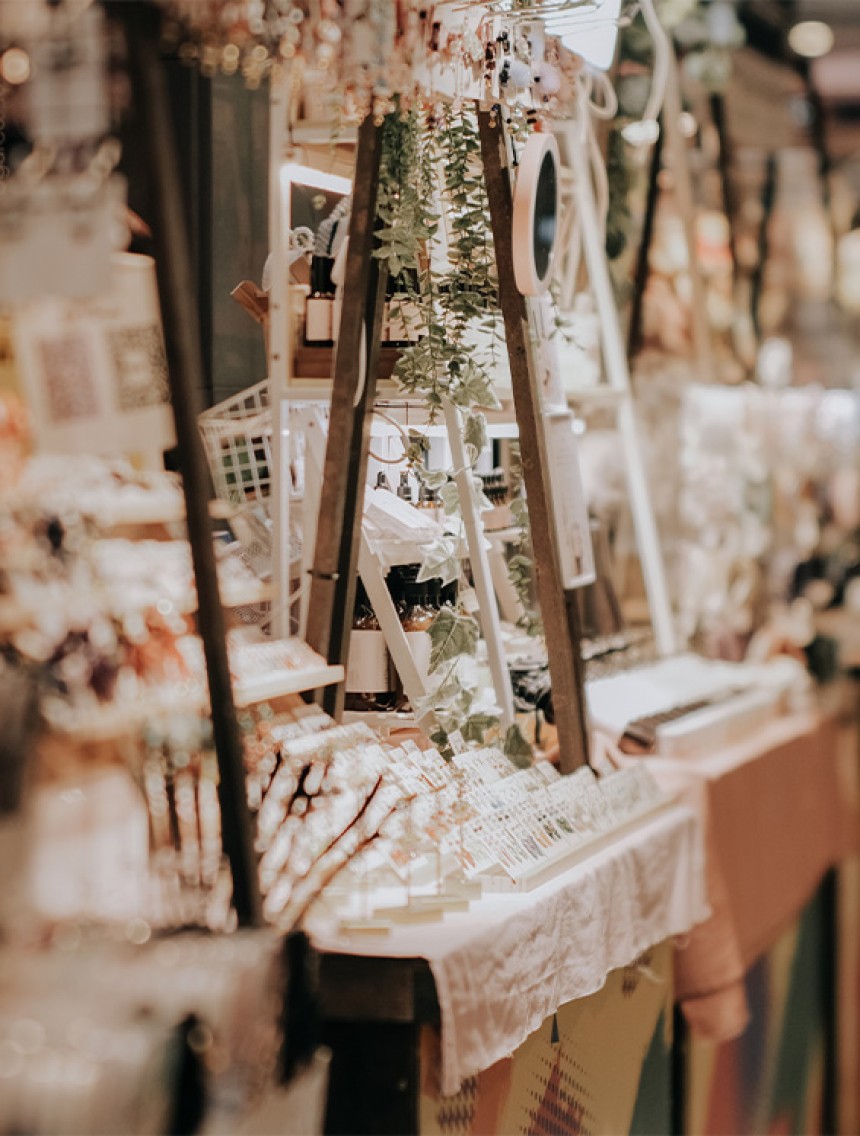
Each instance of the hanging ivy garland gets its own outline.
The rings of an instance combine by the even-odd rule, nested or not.
[[[460,409],[475,503],[480,510],[489,506],[474,465],[488,442],[485,410],[499,407],[491,372],[502,345],[498,309],[495,261],[475,113],[464,106],[455,113],[413,103],[406,112],[387,115],[384,126],[378,216],[381,223],[375,255],[383,261],[402,298],[420,313],[419,338],[401,353],[394,374],[404,394],[424,400],[433,418],[448,400]],[[466,742],[482,742],[500,730],[496,708],[486,704],[464,661],[475,656],[480,636],[479,623],[468,610],[441,608],[430,628],[432,647],[430,670],[435,683],[423,709],[432,711],[439,728],[434,740],[449,754],[456,734]],[[455,471],[428,469],[424,437],[415,435],[409,455],[414,471],[423,484],[437,493],[448,518],[460,521],[459,530],[442,536],[424,548],[418,580],[439,577],[444,584],[460,578],[463,529]],[[531,760],[531,750],[517,726],[511,726],[502,742],[507,755],[520,764]],[[514,584],[525,593],[528,558],[524,547],[514,572]],[[486,341],[485,350],[476,349],[476,332]],[[441,243],[447,243],[447,256],[436,255]]]

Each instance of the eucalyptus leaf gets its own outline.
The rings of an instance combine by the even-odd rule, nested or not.
[[[462,724],[461,731],[464,741],[471,742],[484,743],[486,732],[499,726],[499,717],[486,713],[479,712],[469,716]]]
[[[433,419],[448,398],[464,411],[464,441],[471,466],[488,445],[486,421],[477,409],[499,406],[489,369],[495,365],[503,343],[498,307],[497,273],[475,110],[467,106],[456,116],[414,104],[406,113],[398,104],[384,122],[378,200],[377,259],[395,276],[410,268],[403,286],[420,310],[421,339],[401,352],[394,373],[403,393],[422,399]],[[481,741],[487,729],[496,728],[496,719],[485,709],[477,711],[475,684],[459,661],[475,651],[480,629],[473,617],[444,608],[431,626],[431,669],[439,682],[422,702],[435,717],[443,752],[450,734],[460,733],[468,740]],[[460,576],[459,540],[445,535],[423,548],[418,581],[439,577],[446,584]],[[424,485],[439,492],[444,510],[450,516],[460,512],[459,494],[450,470],[426,470],[426,455],[417,444],[410,446],[409,459]],[[446,264],[429,256],[428,241],[437,230],[444,214],[450,238]],[[487,507],[482,483],[470,468],[471,488],[479,508]],[[475,330],[487,333],[481,349],[475,346]],[[523,566],[521,587],[527,589],[530,578]]]
[[[476,692],[464,679],[461,673],[460,663],[465,656],[456,655],[445,666],[441,666],[432,676],[431,682],[438,679],[437,685],[429,693],[427,697],[432,700],[433,707],[438,716],[442,715],[451,717],[458,723],[464,712],[469,712],[475,700]]]
[[[429,627],[429,632],[432,646],[429,667],[431,674],[446,662],[463,655],[474,655],[479,637],[479,628],[476,620],[471,616],[458,613],[451,607],[443,607],[438,613]]]
[[[464,423],[463,436],[466,446],[471,447],[475,455],[475,460],[486,449],[488,442],[486,417],[477,411],[468,415]]]
[[[405,456],[406,461],[413,467],[416,473],[423,483],[425,470],[423,465],[426,455],[426,449],[425,440],[420,437],[413,437],[406,449]]]
[[[452,664],[447,670],[438,686],[431,692],[437,712],[442,713],[456,713],[462,690],[459,680],[457,662],[457,658],[451,660]]]
[[[520,551],[509,559],[508,566],[510,575],[519,579],[528,579],[533,569],[533,563],[530,557]]]
[[[459,542],[453,537],[443,536],[420,548],[422,559],[416,582],[423,582],[431,579],[440,578],[444,587],[458,578],[460,569],[459,556]]]
[[[475,701],[475,694],[473,690],[462,686],[452,701],[451,706],[458,716],[458,723],[467,717],[470,713]]]
[[[533,756],[531,747],[523,735],[518,724],[513,723],[506,732],[503,744],[503,751],[512,763],[519,768],[525,768],[533,764]]]
[[[470,407],[498,408],[500,404],[494,389],[490,375],[482,368],[470,360],[461,373],[459,386],[454,398],[458,405]]]
[[[445,515],[449,517],[459,515],[460,511],[460,501],[459,492],[456,484],[452,481],[448,481],[439,491],[439,497],[444,509]]]
[[[479,512],[489,510],[492,506],[484,491],[484,483],[482,478],[477,474],[471,474],[471,488],[475,506]]]
[[[426,487],[431,490],[438,491],[448,482],[449,476],[446,470],[430,470],[424,469],[421,473],[421,480]]]
[[[437,748],[445,760],[450,761],[454,755],[449,739],[448,734],[445,730],[440,728],[434,731],[430,736],[430,740]]]
[[[515,496],[510,503],[510,509],[516,524],[522,528],[528,526],[528,512],[526,500],[521,496]]]

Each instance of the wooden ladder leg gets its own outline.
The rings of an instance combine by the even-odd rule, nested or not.
[[[359,544],[367,473],[371,417],[375,396],[387,273],[379,260],[373,257],[383,129],[369,115],[359,130],[342,313],[334,366],[332,398],[307,620],[307,642],[333,665],[346,665],[355,596]],[[337,684],[318,693],[318,700],[327,712],[339,717],[343,710],[344,684]]]
[[[204,649],[214,739],[219,771],[219,792],[224,850],[231,866],[234,904],[240,926],[260,925],[262,917],[250,815],[247,807],[242,738],[236,718],[226,646],[225,622],[219,591],[208,502],[210,495],[209,475],[198,427],[198,416],[202,409],[203,370],[189,251],[178,174],[179,166],[165,78],[159,55],[160,14],[152,4],[116,2],[107,7],[124,28],[127,40],[129,71],[140,128],[140,144],[147,153],[153,196],[153,232],[156,250],[156,266],[172,403],[179,449],[187,522],[198,600],[198,626]]]
[[[581,627],[575,592],[563,589],[550,474],[542,417],[537,365],[530,336],[526,303],[514,281],[512,220],[513,198],[502,115],[479,109],[478,122],[499,279],[499,298],[504,322],[516,416],[519,429],[523,474],[528,501],[538,597],[543,621],[552,686],[553,705],[560,746],[560,765],[563,772],[571,772],[589,761],[584,686],[584,668],[581,655]]]

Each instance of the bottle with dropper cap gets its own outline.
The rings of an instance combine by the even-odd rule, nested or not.
[[[412,488],[409,479],[409,473],[404,469],[400,474],[399,484],[397,490],[397,497],[412,504],[414,500]]]
[[[305,312],[305,341],[308,346],[329,347],[333,346],[334,310],[334,290],[331,280],[332,258],[313,255],[311,262],[311,292],[306,301]]]

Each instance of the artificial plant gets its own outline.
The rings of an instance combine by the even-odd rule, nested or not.
[[[453,111],[413,104],[407,112],[388,114],[384,127],[378,216],[380,223],[376,256],[383,261],[401,296],[420,312],[419,338],[401,353],[393,374],[406,395],[422,397],[433,416],[449,401],[462,411],[465,447],[471,464],[471,487],[479,508],[489,507],[474,465],[487,444],[485,409],[498,407],[491,370],[501,346],[495,261],[475,113],[466,107]],[[430,628],[432,647],[430,670],[436,681],[427,703],[439,726],[434,740],[450,753],[453,738],[480,742],[500,727],[495,708],[485,705],[462,662],[475,654],[480,635],[476,618],[464,609],[442,608]],[[444,534],[424,549],[418,580],[438,577],[447,584],[461,575],[461,533]],[[423,438],[415,436],[409,454],[415,473],[425,485],[437,492],[448,517],[460,516],[460,501],[453,470],[428,470]],[[512,760],[521,761],[530,750],[516,725],[508,729],[503,746]],[[530,562],[524,541],[514,565],[514,583],[521,592]],[[476,332],[487,346],[476,350]],[[524,517],[524,502],[520,500],[519,516]]]

